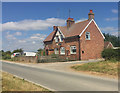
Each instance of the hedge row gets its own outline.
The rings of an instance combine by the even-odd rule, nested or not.
[[[106,59],[104,60],[109,60],[114,59],[118,61],[120,61],[120,49],[104,49],[104,51],[102,53],[102,57]]]

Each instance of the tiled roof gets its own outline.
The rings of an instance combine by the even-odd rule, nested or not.
[[[105,41],[107,42],[104,42],[104,46],[106,49],[109,43],[109,41]]]
[[[67,28],[67,26],[58,26],[58,27],[65,37],[66,39],[66,37],[70,37],[80,35],[80,34],[84,29],[90,21],[88,20],[87,20],[73,24],[70,28]],[[56,31],[53,31],[44,41],[44,42],[49,41],[51,41]]]
[[[55,35],[56,31],[54,29],[54,31],[50,33],[44,41],[44,42],[51,41],[52,40],[54,35]]]
[[[113,46],[111,42],[107,41],[105,41],[104,44],[104,48],[108,48],[109,43],[111,45],[109,47],[113,48]]]
[[[64,34],[65,37],[70,37],[80,35],[81,31],[82,32],[89,22],[90,21],[87,20],[73,24],[70,28],[65,27],[67,26],[61,27],[59,27],[60,31]]]

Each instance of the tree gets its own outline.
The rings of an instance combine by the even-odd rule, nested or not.
[[[0,52],[4,52],[4,50],[1,50]]]
[[[12,52],[13,53],[18,53],[18,52],[22,54],[23,54],[23,49],[19,48],[21,49],[17,49]]]
[[[36,50],[39,52],[37,52],[41,57],[41,52],[44,50],[40,48],[41,49]]]
[[[11,55],[11,51],[7,51],[4,53]]]
[[[107,34],[103,33],[103,34],[105,37],[105,41],[110,41],[113,45],[115,47],[120,47],[120,41],[119,37],[113,36],[115,35],[110,35],[109,33]]]
[[[2,58],[5,59],[11,59],[11,51],[5,51],[7,52],[2,51]]]

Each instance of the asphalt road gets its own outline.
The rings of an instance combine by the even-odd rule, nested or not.
[[[61,71],[54,70],[43,68],[38,68],[32,67],[16,64],[4,62],[2,62],[2,70],[18,76],[31,81],[46,87],[47,88],[51,90],[60,91],[118,91],[118,84],[117,80],[111,79],[101,78],[93,76],[85,75],[78,73],[77,75],[77,73]]]

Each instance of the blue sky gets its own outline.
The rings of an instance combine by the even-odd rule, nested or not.
[[[39,48],[43,48],[43,41],[47,35],[49,35],[52,31],[53,30],[52,27],[54,25],[58,25],[62,26],[66,25],[65,20],[67,19],[69,15],[68,11],[69,9],[71,10],[70,17],[74,18],[75,21],[79,21],[83,20],[88,19],[88,14],[90,9],[92,9],[95,14],[95,20],[102,32],[107,33],[109,33],[117,36],[118,34],[117,27],[118,29],[118,3],[112,2],[100,2],[102,3],[95,2],[97,3],[91,2],[86,3],[88,2],[83,3],[81,2],[77,3],[61,2],[56,3],[50,2],[51,3],[35,2],[37,3],[31,2],[13,2],[7,3],[9,2],[3,2],[2,5],[2,22],[3,28],[2,35],[3,43],[2,41],[3,49],[6,50],[11,50],[11,51],[18,48],[22,48],[26,51],[35,51]]]

